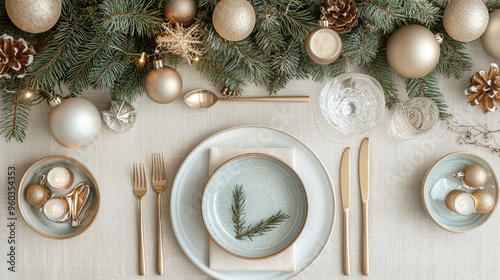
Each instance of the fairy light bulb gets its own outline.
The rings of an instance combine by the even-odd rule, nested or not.
[[[27,89],[24,95],[24,96],[27,100],[31,100],[32,99],[34,95],[34,91],[31,89]]]
[[[139,60],[139,63],[142,64],[145,62],[146,53],[144,52],[143,51]]]

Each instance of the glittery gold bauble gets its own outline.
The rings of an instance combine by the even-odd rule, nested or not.
[[[401,76],[408,78],[420,78],[426,75],[433,70],[439,61],[440,53],[440,47],[435,35],[428,29],[419,25],[407,25],[396,30],[390,37],[387,43],[386,52],[388,62],[394,71]]]
[[[485,31],[488,25],[489,14],[486,6],[482,0],[452,0],[446,7],[443,16],[443,22],[446,32],[455,40],[463,42],[470,42],[480,37]]]
[[[496,10],[490,14],[489,19],[488,26],[486,30],[481,37],[481,41],[484,48],[487,53],[494,58],[500,59],[500,47],[499,49],[500,43],[500,10]]]
[[[495,198],[493,194],[485,190],[480,189],[472,193],[476,201],[476,212],[482,214],[488,213],[492,211],[495,205]]]
[[[175,25],[177,23],[185,25],[189,24],[193,22],[197,14],[198,8],[198,4],[196,0],[173,0],[170,2],[164,3],[163,7],[163,11],[164,15],[171,23]]]
[[[174,101],[178,98],[181,93],[182,89],[182,81],[181,77],[177,71],[173,68],[167,66],[163,67],[161,61],[162,60],[155,60],[155,69],[152,70],[147,74],[145,82],[145,89],[147,94],[153,101],[161,104],[165,104],[170,103]]]
[[[42,206],[49,198],[51,194],[50,190],[45,186],[40,184],[33,184],[35,185],[31,185],[26,189],[25,194],[26,201],[31,205],[34,206]]]
[[[8,15],[12,22],[21,30],[31,33],[41,33],[46,31],[53,27],[57,22],[61,13],[61,0],[5,0],[5,7]]]
[[[254,28],[256,21],[256,15],[252,5],[247,0],[221,0],[216,6],[213,12],[213,24],[216,31],[220,36],[229,41],[239,41],[244,39],[250,35]]]
[[[482,166],[474,164],[475,165],[470,165],[463,171],[463,175],[461,176],[457,176],[459,177],[463,177],[464,183],[468,186],[472,188],[478,188],[483,186],[486,182],[488,178],[488,176],[487,172]]]

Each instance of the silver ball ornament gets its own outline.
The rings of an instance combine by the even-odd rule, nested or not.
[[[198,10],[198,5],[197,0],[172,0],[172,1],[164,3],[163,8],[163,12],[165,17],[173,24],[179,23],[180,24],[187,25],[193,22],[197,14]]]
[[[97,139],[101,130],[101,120],[100,115],[96,107],[87,100],[79,98],[72,98],[63,101],[52,110],[50,117],[50,130],[54,139],[61,145],[70,149],[79,149],[87,147]]]
[[[229,41],[241,41],[250,35],[254,28],[256,21],[256,15],[252,5],[247,0],[223,0],[218,3],[214,9],[212,19],[215,30],[220,36]]]
[[[164,104],[170,103],[176,100],[180,95],[182,91],[182,79],[179,73],[173,68],[167,66],[163,67],[162,66],[161,60],[155,60],[155,69],[152,70],[147,74],[145,82],[145,87],[146,93],[150,99],[157,103]]]
[[[57,22],[61,13],[61,0],[5,0],[5,8],[10,19],[19,29],[31,33],[41,33],[46,31],[53,27]]]
[[[426,75],[433,70],[439,61],[440,53],[440,47],[435,35],[428,29],[419,25],[408,25],[397,29],[389,38],[386,48],[386,55],[389,64],[394,71],[401,76],[408,78],[420,78]]]
[[[443,22],[446,32],[455,40],[463,42],[470,42],[480,37],[485,31],[488,25],[489,15],[487,7],[482,0],[452,0],[446,7],[443,16]]]
[[[499,49],[500,43],[500,10],[495,10],[497,11],[492,12],[489,17],[488,26],[486,30],[481,37],[481,42],[486,52],[491,56],[496,59],[500,59],[500,47]]]

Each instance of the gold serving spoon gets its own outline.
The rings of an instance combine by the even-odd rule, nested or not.
[[[200,109],[204,109],[209,108],[219,101],[243,101],[266,102],[310,102],[310,96],[281,96],[259,97],[228,98],[219,98],[212,92],[208,90],[203,90],[199,89],[190,92],[186,94],[184,100],[187,105],[193,108]]]

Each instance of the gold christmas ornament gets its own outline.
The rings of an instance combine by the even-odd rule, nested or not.
[[[25,194],[26,201],[31,205],[34,206],[39,207],[44,205],[51,195],[51,191],[45,186],[45,181],[46,177],[44,174],[38,184],[31,185],[26,189]]]
[[[182,89],[182,81],[181,77],[177,71],[173,68],[167,66],[163,67],[162,59],[156,59],[154,62],[155,69],[152,70],[147,74],[145,82],[145,89],[147,94],[150,99],[157,103],[164,104],[170,103],[174,101],[178,98],[181,93]]]
[[[5,0],[5,7],[8,15],[12,22],[21,30],[31,33],[41,33],[46,31],[53,27],[57,22],[61,13],[61,0]]]
[[[177,24],[174,26],[168,22],[167,24],[163,24],[164,33],[162,36],[158,36],[156,40],[157,44],[156,50],[159,52],[170,52],[174,54],[182,56],[187,61],[190,66],[192,62],[199,60],[199,57],[203,55],[203,52],[198,48],[198,44],[202,44],[200,39],[201,35],[197,25],[193,25],[185,29],[182,25]]]
[[[487,7],[482,0],[452,0],[446,7],[443,16],[443,22],[446,32],[455,40],[463,42],[470,42],[480,37],[485,31],[488,25],[489,15]]]
[[[453,173],[454,177],[463,179],[465,184],[470,187],[473,188],[479,188],[483,186],[487,181],[488,177],[487,171],[481,166],[476,164],[472,165],[470,165],[465,168],[465,170],[456,172]]]
[[[332,29],[327,27],[329,26],[328,20],[320,20],[318,23],[319,27],[312,31],[308,36],[305,42],[306,50],[309,57],[315,62],[319,64],[328,64],[334,61],[338,58],[342,51],[342,42],[340,37],[338,33]]]
[[[177,23],[184,25],[187,25],[193,22],[197,14],[198,10],[198,4],[196,0],[173,0],[167,3],[164,3],[163,8],[163,13],[166,18],[174,25]]]
[[[408,78],[420,78],[426,75],[433,70],[439,61],[440,53],[440,47],[436,36],[428,29],[419,25],[407,25],[396,30],[390,37],[387,43],[386,52],[388,62],[394,71],[401,76]]]
[[[252,5],[247,0],[221,0],[216,6],[213,12],[212,20],[216,32],[223,38],[229,41],[240,41],[248,37],[253,30],[256,22],[256,15]]]
[[[495,205],[495,198],[493,194],[485,190],[480,189],[472,193],[476,201],[476,209],[475,209],[477,213],[484,214],[488,213],[492,211]]]
[[[487,73],[483,71],[476,72],[474,76],[471,77],[470,81],[471,85],[464,91],[469,101],[469,106],[481,105],[480,106],[483,112],[483,113],[492,112],[496,110],[496,104],[500,105],[500,73],[497,65],[493,63],[490,66],[489,72]]]
[[[500,59],[500,48],[497,46],[500,46],[500,10],[496,10],[489,15],[489,19],[487,28],[481,37],[481,42],[486,52],[491,56],[496,59]]]
[[[90,102],[81,98],[71,98],[63,101],[54,108],[52,110],[50,116],[50,130],[53,137],[60,145],[70,149],[79,149],[87,147],[97,139],[101,131],[101,119],[98,109]],[[53,104],[57,104],[57,102],[53,102]]]

